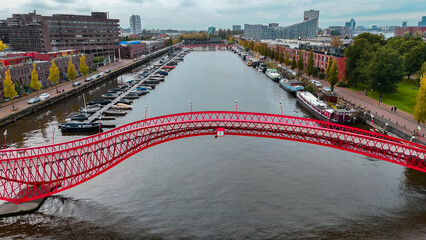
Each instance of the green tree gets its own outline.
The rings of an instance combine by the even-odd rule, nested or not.
[[[56,86],[56,90],[58,93],[57,85],[59,77],[60,72],[53,59],[51,61],[51,66],[49,70],[50,73],[48,78],[51,83]]]
[[[403,55],[405,69],[408,73],[408,78],[410,78],[410,76],[418,71],[426,60],[426,43],[422,42],[419,43],[419,44]]]
[[[404,68],[402,58],[397,51],[393,49],[389,46],[381,46],[376,52],[368,68],[368,75],[370,82],[370,87],[373,89],[378,91],[380,100],[384,91],[386,93],[393,92],[397,89],[397,83],[401,81],[403,77],[404,73]]]
[[[291,64],[290,63],[289,55],[287,52],[285,55],[285,60],[284,61],[287,66]]]
[[[70,78],[72,80],[76,78],[77,74],[76,69],[73,63],[72,62],[72,58],[70,58],[68,62],[68,69],[67,74],[69,79]]]
[[[426,71],[426,61],[424,62],[423,63],[419,71],[420,72],[418,72],[420,77],[423,76],[424,73],[425,75]]]
[[[80,58],[80,65],[79,70],[85,77],[88,73],[88,69],[89,70],[87,65],[86,64],[85,57],[83,53],[82,56]]]
[[[36,70],[36,66],[37,65],[33,64],[33,69],[31,73],[31,78],[30,87],[37,91],[39,91],[41,88],[41,84],[39,80],[37,71]]]
[[[420,79],[420,87],[416,100],[417,100],[416,105],[414,109],[414,117],[418,124],[423,123],[426,121],[426,74],[423,74]]]
[[[284,52],[282,51],[280,51],[279,57],[279,61],[280,63],[284,63]]]
[[[293,71],[296,67],[297,63],[296,64],[296,59],[295,54],[293,54],[291,64],[291,68]]]
[[[363,33],[354,38],[354,43],[350,46],[345,49],[344,54],[346,61],[346,77],[349,84],[356,87],[358,82],[368,82],[368,68],[376,50],[381,46],[386,44],[383,35],[379,35],[368,33]]]
[[[96,65],[97,66],[98,66],[102,65],[104,61],[104,57],[102,56],[97,56],[99,57],[95,57],[94,60],[93,60]],[[168,46],[170,46],[169,44]]]
[[[325,79],[329,79],[328,78],[332,64],[332,60],[333,60],[331,56],[330,55],[327,63],[327,66],[325,70]]]
[[[338,81],[338,68],[335,60],[333,58],[331,66],[329,70],[329,75],[328,79],[327,79],[331,86],[331,90],[334,91],[334,86]]]
[[[313,54],[314,56],[313,50],[311,50],[309,56],[305,71],[308,76],[310,76],[314,74],[314,63]]]
[[[3,85],[4,87],[3,92],[4,90],[4,96],[9,99],[12,100],[12,109],[15,109],[14,104],[14,97],[17,96],[17,91],[16,93],[15,87],[11,79],[9,68],[5,73],[5,77],[3,81]]]
[[[303,71],[304,67],[303,55],[302,51],[303,53],[303,50],[299,49],[299,59],[297,61],[297,67],[299,71]]]

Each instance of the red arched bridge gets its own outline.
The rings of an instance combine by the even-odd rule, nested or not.
[[[193,112],[169,115],[147,119],[122,126],[109,131],[73,141],[37,147],[5,150],[0,151],[0,199],[17,203],[23,202],[51,195],[75,186],[88,180],[106,171],[127,158],[147,148],[172,140],[189,137],[207,135],[228,135],[261,137],[297,141],[330,147],[352,152],[398,164],[421,171],[426,172],[426,148],[418,144],[385,135],[341,125],[316,120],[280,115],[240,112]]]

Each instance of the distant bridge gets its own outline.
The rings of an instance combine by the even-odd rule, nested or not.
[[[182,47],[186,48],[190,48],[207,47],[224,48],[232,47],[234,45],[229,45],[221,43],[213,43],[209,44],[194,44],[182,45]]]
[[[281,139],[309,143],[343,150],[394,163],[421,171],[426,173],[426,150],[425,146],[385,135],[341,125],[315,120],[281,115],[241,112],[210,112],[201,112],[182,113],[152,118],[128,124],[103,133],[68,142],[36,147],[15,149],[0,150],[0,199],[17,203],[23,202],[55,194],[82,183],[106,171],[131,156],[145,149],[165,142],[188,137],[219,134]]]

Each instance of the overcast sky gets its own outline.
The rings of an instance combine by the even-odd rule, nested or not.
[[[353,17],[358,25],[368,26],[374,24],[381,26],[401,25],[402,21],[407,21],[408,25],[416,26],[421,17],[426,15],[426,0],[331,0],[327,1],[319,0],[119,0],[7,0],[1,0],[0,9],[0,18],[5,19],[15,13],[27,13],[36,10],[38,14],[49,15],[56,13],[90,15],[91,11],[108,11],[111,18],[119,19],[121,26],[125,28],[129,27],[129,16],[133,14],[141,16],[142,28],[151,29],[155,28],[164,29],[193,30],[204,30],[211,26],[218,28],[232,28],[233,24],[241,25],[245,23],[254,24],[266,24],[272,22],[276,22],[283,26],[303,21],[303,11],[311,9],[320,10],[320,18],[319,23],[320,27],[325,28],[331,25],[342,25]]]

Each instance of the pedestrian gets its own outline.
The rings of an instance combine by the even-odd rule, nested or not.
[[[397,108],[398,107],[394,106],[394,112],[396,112]]]
[[[393,104],[391,107],[391,112],[393,112],[394,108]]]

